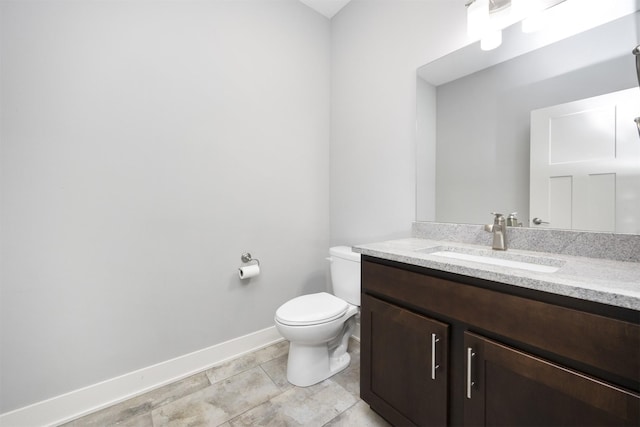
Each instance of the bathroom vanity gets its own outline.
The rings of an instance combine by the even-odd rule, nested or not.
[[[482,259],[449,258],[442,252],[467,253],[493,258],[491,251],[476,245],[446,243],[425,239],[405,239],[377,244],[357,246],[355,250],[362,253],[361,398],[395,426],[492,425],[640,425],[640,264],[565,255],[540,256],[541,264],[556,263],[552,272],[528,270],[526,264],[537,264],[537,253],[515,249],[498,255],[498,259],[528,261],[520,265],[484,263]]]

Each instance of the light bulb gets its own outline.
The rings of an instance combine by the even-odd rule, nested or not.
[[[480,38],[488,26],[489,22],[489,0],[476,0],[467,6],[467,30],[469,37],[476,39]]]

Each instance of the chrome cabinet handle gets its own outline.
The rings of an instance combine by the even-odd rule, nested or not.
[[[544,221],[537,217],[532,219],[533,224],[538,225],[545,224],[549,224],[549,222]]]
[[[435,333],[431,333],[431,379],[434,380],[436,379],[436,371],[439,367],[440,366],[436,364],[436,343],[439,342],[439,339]]]
[[[467,399],[471,399],[472,397],[472,385],[473,387],[474,383],[472,380],[472,359],[475,355],[472,348],[468,346],[467,351],[467,386],[466,395]]]

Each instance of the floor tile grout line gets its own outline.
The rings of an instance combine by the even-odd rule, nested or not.
[[[321,426],[325,427],[329,425],[335,420],[354,407],[360,402],[360,398],[356,396],[356,399],[353,404],[346,408],[342,411],[337,414],[332,418],[328,421]],[[349,391],[345,389],[347,392]]]
[[[230,365],[236,361],[249,356],[270,347],[271,346],[267,346],[252,353],[247,354],[228,360],[225,362],[215,366],[210,367],[199,373],[204,372],[211,385],[218,383],[232,377],[236,375],[247,371],[261,365],[272,361],[287,354],[282,354],[260,362],[256,362],[256,364],[247,367],[241,371],[235,372],[231,375],[227,377],[221,378],[216,381],[212,381],[210,376],[207,373],[207,372],[226,365]],[[284,341],[280,341],[280,342],[270,345],[275,347],[279,345]]]
[[[278,390],[279,392],[275,395],[266,400],[255,405],[249,408],[229,419],[217,425],[216,427],[219,427],[228,423],[231,425],[232,421],[238,419],[248,412],[256,408],[269,402],[275,398],[292,389],[282,389],[269,375],[262,367],[262,363],[249,369],[253,369],[259,367],[262,371],[269,379]]]
[[[262,365],[258,365],[258,366],[262,371],[270,380],[276,387],[279,390],[284,391],[274,380],[269,374],[263,367]]]
[[[254,356],[244,355],[224,362],[195,373],[177,382],[183,381],[187,382],[197,376],[201,376],[202,384],[198,384],[198,389],[185,387],[186,394],[177,394],[181,397],[176,398],[171,392],[172,398],[163,403],[162,394],[151,398],[149,409],[144,412],[135,414],[119,420],[118,423],[128,423],[134,421],[138,417],[145,417],[153,427],[159,426],[154,420],[153,413],[168,405],[225,381],[227,381],[252,369],[260,368],[260,372],[266,376],[274,387],[274,395],[263,401],[246,408],[237,408],[243,411],[219,425],[229,424],[255,409],[270,402],[288,392],[299,387],[289,386],[287,380],[282,377],[282,361],[277,360],[287,356],[289,342],[280,342],[272,345],[272,350],[268,350],[263,353]],[[329,379],[332,383],[355,398],[355,402],[336,414],[322,425],[324,427],[328,426],[356,406],[361,401],[359,393],[350,391],[354,388],[330,378]],[[220,373],[229,375],[212,382],[215,377],[214,373],[208,374],[208,370],[220,369]],[[87,416],[87,423],[100,422],[98,418],[91,419],[91,414]],[[244,361],[248,366],[243,365],[242,357],[247,357]],[[359,345],[359,341],[355,340],[354,344]],[[348,348],[353,348],[351,341]],[[178,386],[175,391],[180,391],[180,386]],[[126,405],[121,411],[126,411]],[[225,373],[225,369],[232,374]],[[256,352],[269,348],[266,347]],[[156,390],[148,392],[152,393]]]
[[[274,380],[263,367],[263,365],[280,357],[284,356],[284,354],[273,357],[262,362],[250,365],[239,371],[235,372],[231,375],[220,379],[217,381],[212,381],[211,376],[207,375],[207,371],[232,363],[246,356],[241,356],[216,366],[211,367],[193,375],[205,374],[204,375],[209,385],[193,391],[192,393],[186,394],[177,399],[176,399],[153,408],[148,412],[151,416],[153,426],[153,419],[152,412],[183,398],[187,397],[206,388],[214,386],[224,381],[229,380],[250,370],[258,368],[264,373],[278,391],[278,393],[266,401],[249,408],[232,418],[220,424],[220,426],[239,417],[243,414],[251,410],[288,391],[290,389],[284,389],[275,382]],[[120,422],[133,418],[132,416]]]
[[[161,404],[152,400],[149,410],[145,412],[120,419],[117,420],[117,423],[121,423],[126,422],[140,416],[148,414],[151,417],[153,426],[153,412],[173,403],[179,400],[229,379],[255,368],[260,367],[261,371],[266,375],[273,384],[280,392],[278,395],[285,392],[268,374],[261,365],[276,359],[281,356],[271,358],[262,363],[257,363],[237,372],[235,372],[231,375],[214,382],[212,382],[211,378],[206,372],[211,369],[229,364],[236,360],[240,359],[245,356],[241,356],[216,366],[211,367],[195,373],[179,381],[186,381],[191,378],[202,374],[208,384],[200,388],[191,391],[191,392],[170,400]],[[151,393],[162,388],[160,387],[147,393]],[[139,396],[145,396],[143,394]],[[86,415],[91,416],[92,414]]]
[[[231,423],[235,420],[239,419],[245,414],[261,406],[270,402],[274,399],[286,393],[296,389],[302,389],[305,387],[299,387],[294,385],[290,388],[282,389],[273,381],[266,371],[265,373],[280,391],[281,392],[273,396],[267,400],[247,409],[241,413],[226,421],[216,426],[219,427],[227,423]],[[339,417],[344,413],[358,404],[360,400],[359,396],[353,396],[356,398],[354,403],[338,413],[320,427],[324,427],[331,423],[334,420]],[[316,384],[320,384],[327,381],[331,381],[334,385],[342,389],[347,393],[353,395],[353,394],[340,384],[328,378]],[[318,391],[312,394],[320,393]]]

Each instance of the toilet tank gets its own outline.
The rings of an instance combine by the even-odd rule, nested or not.
[[[354,305],[360,306],[361,280],[361,275],[360,254],[353,252],[349,246],[339,246],[330,248],[331,276],[334,295]]]

